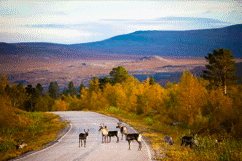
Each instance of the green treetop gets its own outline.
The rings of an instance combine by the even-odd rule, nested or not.
[[[118,66],[117,68],[113,68],[111,72],[110,73],[111,79],[112,77],[113,84],[117,83],[121,83],[122,82],[127,78],[129,77],[128,73],[129,72],[125,70],[122,66]]]
[[[224,89],[224,93],[226,94],[228,84],[229,85],[235,83],[238,79],[238,78],[235,74],[236,69],[235,66],[234,56],[232,54],[231,50],[222,48],[218,50],[214,50],[212,55],[209,52],[208,56],[205,56],[206,61],[210,63],[207,65],[205,65],[207,69],[208,70],[204,70],[203,73],[202,77],[210,82],[210,87],[222,85]]]

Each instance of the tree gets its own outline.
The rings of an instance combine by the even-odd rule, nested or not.
[[[81,84],[79,88],[80,99],[81,97],[81,96],[84,90],[85,90],[85,87],[82,81]]]
[[[37,97],[35,88],[33,88],[31,84],[29,85],[26,86],[28,87],[25,87],[26,92],[29,97],[29,100],[26,101],[25,109],[28,111],[33,111],[34,109],[35,101]]]
[[[60,96],[60,91],[57,81],[55,81],[54,86],[56,93],[56,98],[57,100]]]
[[[181,81],[178,85],[178,98],[177,96],[179,108],[178,111],[174,110],[172,111],[180,113],[178,115],[178,121],[182,121],[186,123],[190,126],[193,125],[197,115],[201,113],[203,106],[206,101],[206,89],[202,82],[197,77],[193,77],[193,75],[189,72],[183,72],[183,74],[181,77]]]
[[[99,84],[98,77],[94,77],[90,82],[89,87],[89,91],[90,93],[95,92],[97,93],[100,92]]]
[[[210,86],[217,86],[222,85],[224,89],[224,93],[226,94],[227,88],[228,85],[236,83],[236,82],[238,79],[238,78],[235,74],[236,69],[235,66],[234,56],[232,54],[231,50],[222,48],[218,50],[214,50],[212,55],[209,52],[208,56],[205,56],[206,61],[209,62],[209,65],[205,65],[207,69],[208,70],[203,70],[203,74],[202,77],[210,82]]]
[[[14,108],[16,104],[17,109],[18,108],[21,109],[25,109],[24,104],[24,102],[26,102],[28,98],[28,97],[25,90],[24,86],[20,83],[19,83],[16,88],[17,88],[15,91],[15,86],[12,86],[12,87],[15,92],[14,92],[16,97],[13,98],[16,98],[17,102],[14,103]]]
[[[39,82],[36,86],[36,88],[38,95],[44,96],[43,95],[43,88],[41,84]]]
[[[6,85],[8,85],[7,77],[2,75],[1,74],[0,85],[0,94],[5,94],[5,89]]]
[[[62,93],[62,95],[67,96],[68,95],[68,91],[65,86],[64,89]]]
[[[52,82],[50,82],[48,93],[49,93],[49,96],[55,99],[58,99],[57,94],[56,88],[57,89],[55,84]]]
[[[110,73],[111,79],[112,77],[113,84],[117,83],[121,83],[130,76],[128,74],[128,71],[125,70],[122,66],[118,66],[117,68],[113,68],[111,72]]]
[[[75,87],[74,88],[74,84],[71,80],[68,85],[68,94],[69,92],[70,96],[74,97],[72,96],[77,95],[77,91]]]
[[[100,89],[103,89],[107,83],[112,83],[112,80],[110,78],[106,77],[102,78],[99,78],[99,83]]]
[[[155,85],[156,83],[153,76],[152,76],[149,82],[150,85]]]

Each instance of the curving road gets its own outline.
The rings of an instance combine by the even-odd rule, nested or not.
[[[93,112],[73,111],[66,111],[64,112],[52,112],[58,115],[71,122],[71,128],[58,142],[51,146],[26,156],[21,157],[14,160],[35,161],[57,161],[55,160],[62,161],[114,161],[112,160],[121,161],[147,161],[151,160],[151,156],[149,148],[146,143],[142,139],[142,151],[138,151],[138,143],[135,141],[131,143],[132,150],[128,150],[128,142],[124,139],[122,141],[120,136],[120,142],[116,143],[117,140],[116,137],[112,137],[112,143],[101,143],[102,138],[101,132],[98,131],[100,123],[105,123],[110,131],[113,130],[120,130],[116,128],[118,120],[114,118]],[[89,134],[86,147],[79,147],[78,137],[80,132],[84,132],[84,129],[89,129]],[[131,133],[135,132],[132,127],[127,126],[128,128],[128,132]]]

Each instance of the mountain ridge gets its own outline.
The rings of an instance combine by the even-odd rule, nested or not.
[[[221,28],[207,29],[192,30],[176,31],[155,30],[137,31],[128,34],[118,35],[105,40],[87,43],[75,44],[66,45],[66,44],[47,43],[43,42],[17,43],[0,43],[0,48],[1,54],[12,54],[21,53],[26,51],[30,54],[36,53],[36,49],[40,50],[41,53],[43,51],[47,54],[61,54],[65,53],[73,54],[88,53],[86,56],[91,52],[93,54],[119,54],[138,55],[142,55],[147,56],[147,55],[170,56],[184,56],[203,57],[207,55],[208,53],[212,53],[214,49],[224,48],[232,50],[232,53],[236,58],[241,57],[242,45],[242,24],[233,25]]]

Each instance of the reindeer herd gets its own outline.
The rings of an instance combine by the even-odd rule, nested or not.
[[[128,141],[129,146],[129,150],[131,150],[131,142],[134,141],[138,141],[136,142],[140,145],[139,146],[138,150],[141,150],[142,146],[141,141],[142,136],[138,133],[128,133],[127,128],[126,126],[122,126],[122,122],[119,120],[116,127],[120,129],[120,133],[119,131],[109,131],[103,122],[102,124],[101,122],[99,132],[102,132],[102,143],[110,143],[112,137],[116,137],[117,139],[117,141],[115,142],[119,143],[119,137],[121,134],[121,140],[123,140],[123,136],[125,135],[126,137],[126,141]],[[181,146],[185,144],[185,148],[188,145],[190,145],[190,148],[194,147],[195,150],[195,147],[199,147],[198,139],[197,141],[195,138],[197,135],[192,134],[194,135],[190,136],[185,136],[181,137]],[[84,133],[80,133],[79,136],[79,148],[80,146],[80,141],[82,147],[82,139],[84,142],[84,148],[86,145],[86,141],[89,133],[89,129],[87,132],[84,129]],[[169,144],[170,146],[174,144],[172,137],[166,136],[164,136],[165,145]],[[214,142],[216,146],[223,141],[221,140],[215,140],[215,142]]]
[[[192,136],[185,136],[181,137],[181,146],[184,145],[185,145],[186,148],[187,144],[188,146],[189,144],[191,149],[193,145],[195,151],[195,148],[200,148],[205,146],[202,144],[200,145],[198,141],[197,139],[196,141],[195,137],[198,135],[196,134],[194,135],[193,133]],[[166,136],[165,135],[164,139],[166,147],[167,147],[167,142],[170,146],[173,145],[174,141],[173,143],[172,137]],[[220,139],[216,140],[214,142],[215,147],[216,146],[218,146],[218,144],[222,143],[222,140]]]
[[[125,135],[126,137],[126,141],[128,141],[129,146],[129,150],[131,150],[131,142],[135,140],[138,142],[139,146],[138,150],[141,150],[142,146],[141,142],[141,138],[142,138],[141,134],[137,133],[128,133],[127,128],[126,126],[122,126],[122,123],[119,119],[119,122],[116,124],[119,125],[115,127],[120,129],[120,131],[109,131],[103,122],[102,124],[101,122],[99,132],[102,132],[102,143],[110,143],[111,141],[111,137],[115,137],[117,138],[117,142],[115,143],[119,143],[119,135],[121,135],[121,140],[123,140],[123,136]],[[86,132],[84,128],[84,133],[80,133],[79,136],[79,148],[80,146],[80,141],[82,147],[82,139],[84,142],[84,147],[86,147],[86,142],[89,132],[89,130]],[[120,134],[118,133],[122,133]]]

